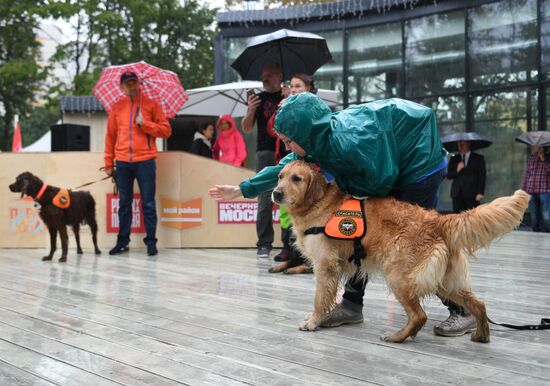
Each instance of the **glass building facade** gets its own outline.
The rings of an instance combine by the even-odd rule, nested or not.
[[[487,166],[486,200],[511,193],[520,186],[529,149],[513,139],[522,132],[547,129],[550,119],[550,0],[450,1],[439,0],[407,10],[402,8],[364,17],[323,22],[309,22],[249,29],[246,36],[234,36],[221,26],[222,52],[216,65],[224,68],[217,80],[221,83],[239,80],[237,73],[230,68],[230,64],[244,48],[248,37],[282,28],[289,28],[317,33],[326,38],[334,60],[318,70],[314,77],[318,87],[339,90],[342,107],[354,104],[392,97],[406,98],[431,107],[436,113],[441,134],[460,131],[474,131],[488,136],[494,141],[490,147],[477,151],[485,157]],[[449,196],[450,182],[446,180],[440,193],[440,210],[451,210],[451,200]]]

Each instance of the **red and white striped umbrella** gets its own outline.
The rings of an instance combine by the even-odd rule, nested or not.
[[[110,111],[113,105],[125,96],[120,86],[120,78],[123,73],[129,71],[134,72],[140,80],[141,84],[141,91],[149,98],[158,102],[161,106],[166,117],[172,119],[186,101],[188,97],[176,73],[156,67],[145,62],[141,62],[123,65],[111,66],[104,68],[98,81],[92,91],[96,97],[107,111]]]

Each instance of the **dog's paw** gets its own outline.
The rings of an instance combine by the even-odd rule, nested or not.
[[[306,314],[304,318],[304,321],[308,321],[311,317],[312,316],[312,312],[310,312]]]
[[[101,250],[97,249],[96,248],[95,253],[96,255],[100,255],[102,253]]]
[[[67,261],[67,257],[61,257],[58,261],[58,262],[63,263]]]
[[[474,342],[485,343],[489,343],[490,341],[490,336],[486,335],[478,335],[477,332],[473,332],[471,336],[471,340]]]
[[[83,253],[82,249],[77,249],[77,254],[83,254]]]
[[[52,256],[51,256],[47,255],[49,256],[44,256],[42,259],[42,261],[48,261],[52,260]]]
[[[300,323],[299,328],[300,330],[305,331],[313,331],[317,330],[318,326],[318,323],[314,323],[309,320],[307,320]]]
[[[400,334],[396,333],[389,333],[389,332],[385,334],[381,336],[380,335],[380,339],[385,342],[394,343],[402,343],[406,338],[407,337],[403,338]]]

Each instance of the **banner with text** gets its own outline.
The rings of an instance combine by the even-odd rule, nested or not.
[[[107,233],[118,233],[119,227],[119,220],[118,216],[119,206],[119,196],[109,193],[107,196],[107,214],[106,218],[108,223],[106,227]],[[143,215],[141,198],[140,194],[133,194],[132,211],[132,216],[131,233],[145,233],[145,229]]]
[[[258,205],[258,201],[218,201],[218,224],[252,224],[256,222]],[[279,223],[280,210],[278,204],[273,204],[273,223]]]
[[[161,210],[160,221],[164,226],[180,229],[187,229],[197,227],[202,225],[202,199],[200,198],[184,202],[177,201],[163,196],[161,196]]]

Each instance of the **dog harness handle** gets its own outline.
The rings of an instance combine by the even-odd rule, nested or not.
[[[37,195],[34,199],[35,200],[39,200],[41,198],[45,191],[48,186],[48,184],[44,182],[40,190]]]
[[[337,211],[332,216],[325,227],[312,227],[305,230],[304,234],[307,235],[324,233],[328,238],[343,240],[353,240],[354,244],[354,251],[352,255],[348,257],[348,262],[354,261],[358,269],[361,265],[361,260],[366,258],[366,252],[361,241],[366,232],[367,225],[364,207],[364,200],[352,199],[347,199]]]

